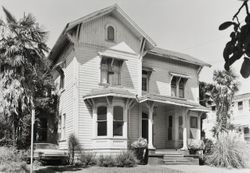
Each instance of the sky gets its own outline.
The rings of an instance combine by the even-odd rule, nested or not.
[[[201,81],[212,82],[213,71],[223,69],[224,61],[222,54],[225,45],[229,40],[229,34],[232,30],[232,28],[225,31],[219,31],[218,26],[223,22],[231,19],[241,5],[243,1],[235,0],[0,0],[0,5],[5,7],[17,18],[22,17],[24,13],[32,13],[45,30],[49,32],[48,46],[51,48],[67,23],[73,20],[77,19],[97,10],[107,7],[116,3],[156,42],[158,47],[176,51],[188,54],[204,61],[212,65],[211,68],[206,67],[201,71],[200,78]],[[233,71],[239,76],[239,80],[241,84],[239,94],[242,93],[250,92],[249,83],[250,85],[250,78],[244,80],[240,75],[240,69],[242,60],[233,65]],[[5,18],[2,10],[0,10],[0,17]],[[242,17],[240,21],[245,20]],[[244,12],[241,16],[244,17]]]

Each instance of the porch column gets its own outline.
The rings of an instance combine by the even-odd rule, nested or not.
[[[154,106],[154,102],[147,102],[147,106],[149,110],[148,126],[148,148],[152,150],[156,149],[155,148],[153,145],[153,114]]]
[[[201,126],[201,117],[202,113],[200,112],[199,111],[197,120],[198,122],[197,121],[198,125],[197,123],[198,127],[197,132],[198,130],[197,135],[198,133],[197,139],[200,140],[201,138],[201,129],[202,131]]]
[[[109,138],[113,138],[113,108],[112,101],[113,97],[106,97],[107,103],[108,103],[107,110],[107,137]]]
[[[188,135],[187,130],[188,123],[187,120],[188,122],[187,116],[188,110],[183,110],[182,114],[183,120],[183,148],[182,146],[181,150],[187,150],[188,149],[187,145],[188,141],[188,138],[187,133]]]

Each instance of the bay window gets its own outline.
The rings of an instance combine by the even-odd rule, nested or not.
[[[123,116],[123,107],[119,106],[114,106],[113,109],[113,136],[123,136],[123,123],[124,125]]]
[[[97,136],[107,136],[107,107],[105,106],[101,106],[97,108]]]

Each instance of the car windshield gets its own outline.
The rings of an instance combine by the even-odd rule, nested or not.
[[[42,144],[35,144],[35,149],[58,149],[58,146],[54,144],[44,143],[40,143]]]

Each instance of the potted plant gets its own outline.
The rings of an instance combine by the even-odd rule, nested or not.
[[[198,152],[196,151],[204,150],[204,142],[201,140],[195,139],[191,139],[189,140],[188,141],[188,149],[190,154],[195,154]]]
[[[136,157],[139,162],[139,164],[147,164],[148,156],[148,150],[147,139],[141,138],[141,137],[136,141],[134,141],[131,145],[131,147],[134,152]]]

